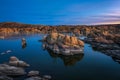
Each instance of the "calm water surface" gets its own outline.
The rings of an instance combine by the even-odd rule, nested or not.
[[[15,38],[0,40],[0,53],[1,53],[7,50],[12,50],[12,53],[7,54],[3,55],[0,55],[0,64],[4,63],[9,61],[9,57],[14,56],[18,57],[21,60],[23,60],[31,65],[30,67],[26,68],[26,70],[27,72],[31,70],[39,70],[41,75],[47,74],[52,76],[54,80],[120,80],[120,64],[114,61],[113,60],[112,58],[100,52],[94,51],[89,44],[85,44],[84,53],[84,55],[79,55],[67,57],[63,56],[58,56],[53,54],[52,52],[44,50],[42,47],[42,43],[37,40],[39,40],[43,38],[43,34],[39,34],[41,35],[37,35],[26,37],[27,43],[27,44],[26,48],[22,48],[21,43],[21,38]],[[20,78],[16,78],[13,80],[23,80],[24,77]]]

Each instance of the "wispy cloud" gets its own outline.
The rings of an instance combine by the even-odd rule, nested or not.
[[[116,5],[113,5],[110,7],[102,10],[102,9],[96,7],[91,5],[90,7],[85,5],[81,5],[77,4],[71,5],[67,7],[63,10],[58,13],[66,16],[61,16],[58,18],[56,19],[59,20],[59,24],[120,24],[120,8],[119,10],[120,4],[120,0],[118,2],[118,4],[114,3],[112,3]],[[103,6],[102,8],[104,8]]]

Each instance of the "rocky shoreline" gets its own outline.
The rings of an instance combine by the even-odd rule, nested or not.
[[[25,62],[18,59],[17,57],[13,56],[11,57],[10,58],[10,59],[8,63],[4,64],[0,64],[0,80],[14,80],[13,76],[14,77],[18,77],[18,78],[22,76],[26,76],[26,79],[23,80],[50,80],[53,78],[49,75],[44,75],[41,77],[39,73],[39,71],[35,71],[33,70],[28,72],[28,74],[25,70],[25,68],[31,66]]]
[[[120,45],[114,42],[113,39],[111,41],[110,39],[108,40],[102,37],[101,39],[101,37],[97,38],[99,37],[95,38],[89,38],[89,37],[85,39],[84,42],[91,44],[91,45],[93,49],[101,52],[107,55],[112,57],[113,60],[119,63],[120,63]]]

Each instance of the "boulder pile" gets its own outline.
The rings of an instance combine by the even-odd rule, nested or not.
[[[77,37],[73,36],[66,35],[58,33],[53,32],[49,34],[44,38],[44,40],[46,43],[46,47],[50,49],[55,53],[61,54],[64,55],[72,55],[76,54],[83,53],[84,42],[78,39]]]

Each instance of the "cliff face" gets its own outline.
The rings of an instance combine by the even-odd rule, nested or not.
[[[84,46],[84,42],[78,39],[76,38],[78,37],[73,36],[65,35],[58,33],[50,33],[45,39],[46,42],[47,40],[47,43],[52,44],[58,44],[58,46],[61,42],[62,45],[71,46],[76,46],[76,45],[80,46]]]

